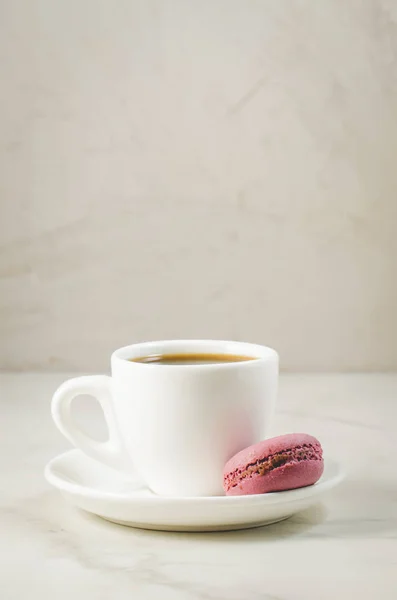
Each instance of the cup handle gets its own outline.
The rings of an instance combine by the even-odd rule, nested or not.
[[[63,435],[75,446],[90,457],[115,469],[125,471],[130,461],[127,454],[122,445],[112,403],[112,378],[104,375],[84,376],[65,381],[57,390],[53,396],[51,408],[54,422]],[[90,437],[78,427],[71,413],[71,406],[74,398],[84,394],[92,396],[98,401],[102,408],[110,436],[106,442],[100,442]]]

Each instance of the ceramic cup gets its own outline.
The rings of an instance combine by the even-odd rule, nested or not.
[[[238,451],[265,438],[271,421],[275,405],[278,377],[278,355],[272,348],[248,343],[206,340],[176,340],[141,343],[115,350],[111,358],[111,375],[85,376],[68,380],[59,387],[52,400],[52,413],[55,423],[68,440],[90,457],[119,470],[140,475],[153,492],[165,496],[205,496],[222,494],[222,471],[227,460]],[[108,441],[100,442],[92,439],[79,428],[71,413],[71,405],[74,398],[85,393],[96,398],[102,407],[109,432]],[[210,353],[252,356],[255,360],[225,363],[181,365],[162,365],[130,361],[150,354]]]

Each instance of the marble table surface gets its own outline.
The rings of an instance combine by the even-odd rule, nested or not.
[[[166,533],[133,529],[111,524],[69,506],[43,479],[43,467],[48,460],[69,447],[51,422],[49,407],[51,395],[66,374],[1,374],[0,379],[0,596],[2,600],[33,600],[46,597],[58,600],[121,600],[135,598],[139,600],[272,600],[397,599],[397,375],[286,375],[281,377],[278,406],[273,432],[306,431],[318,436],[323,443],[326,454],[342,462],[347,472],[347,479],[326,498],[325,502],[284,522],[263,528],[239,532],[202,534]],[[89,419],[100,429],[97,407],[87,399],[81,402],[80,418],[85,425]]]

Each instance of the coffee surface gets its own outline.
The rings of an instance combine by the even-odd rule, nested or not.
[[[240,355],[213,353],[176,353],[172,354],[157,354],[134,358],[128,359],[132,362],[136,362],[158,365],[189,365],[212,364],[231,363],[255,360],[255,357]]]

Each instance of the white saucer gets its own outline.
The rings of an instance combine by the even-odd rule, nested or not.
[[[61,491],[68,501],[78,507],[115,523],[147,529],[178,531],[207,531],[240,529],[256,527],[280,521],[318,502],[325,492],[337,485],[344,477],[339,464],[327,458],[324,474],[318,483],[312,486],[289,491],[260,495],[233,497],[224,496],[191,498],[177,497],[173,498],[156,496],[138,480],[134,480],[89,458],[80,451],[74,449],[55,458],[46,465],[45,475],[49,483]]]

